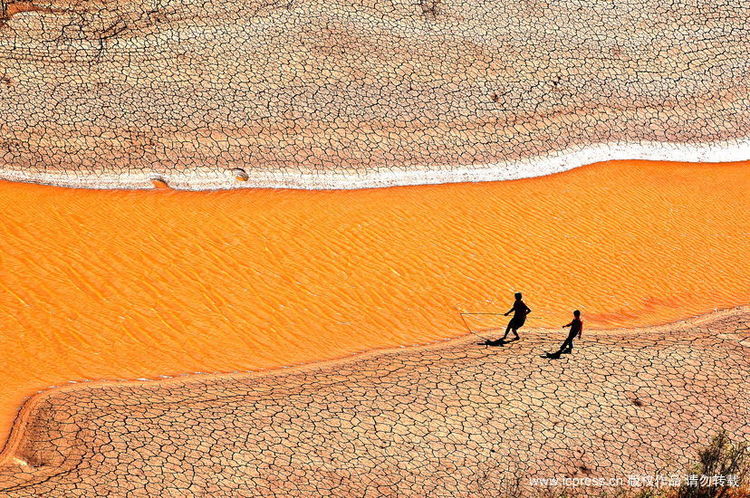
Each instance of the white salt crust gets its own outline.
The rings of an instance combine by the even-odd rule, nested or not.
[[[454,166],[446,165],[430,165],[404,170],[388,165],[360,174],[344,172],[326,171],[293,174],[280,171],[270,171],[246,168],[248,179],[244,181],[237,180],[237,172],[232,170],[199,169],[186,173],[158,173],[114,174],[106,172],[77,176],[66,173],[36,173],[0,168],[0,179],[77,188],[102,189],[153,189],[153,180],[164,180],[172,189],[187,190],[216,190],[246,188],[300,189],[317,190],[341,190],[466,182],[501,181],[550,175],[601,161],[618,160],[654,160],[704,163],[742,161],[750,159],[750,138],[736,141],[699,144],[644,143],[635,144],[615,143],[594,145],[575,150],[562,151],[556,154],[512,161],[483,164]]]

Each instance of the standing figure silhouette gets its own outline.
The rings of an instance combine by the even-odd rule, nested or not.
[[[512,331],[515,336],[514,340],[520,339],[517,330],[524,325],[527,315],[532,311],[523,301],[521,292],[515,294],[515,301],[511,309],[503,315],[507,316],[512,312],[514,313],[513,317],[508,324],[504,336],[497,342],[504,342],[510,331]]]

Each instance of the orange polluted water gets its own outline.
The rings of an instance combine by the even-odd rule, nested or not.
[[[571,309],[581,308],[588,328],[656,324],[750,302],[749,230],[750,226],[750,176],[747,164],[705,165],[622,161],[595,165],[552,176],[508,182],[329,192],[250,190],[211,192],[74,190],[26,184],[0,183],[0,252],[2,383],[0,413],[4,437],[23,398],[39,389],[73,380],[137,378],[188,372],[220,372],[271,367],[332,358],[374,348],[419,343],[466,333],[458,311],[505,312],[511,305],[513,291],[521,290],[533,312],[526,326],[555,326],[569,321]],[[502,327],[508,319],[483,317],[477,327]],[[564,333],[549,339],[559,344]]]

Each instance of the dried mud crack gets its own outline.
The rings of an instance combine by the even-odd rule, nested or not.
[[[739,308],[669,325],[639,329],[588,332],[572,354],[554,362],[539,355],[560,345],[560,331],[528,330],[521,341],[504,348],[484,348],[472,337],[433,346],[376,352],[346,360],[263,374],[201,377],[185,380],[78,387],[49,392],[31,399],[20,415],[0,468],[0,488],[4,496],[141,495],[161,496],[418,495],[501,496],[520,475],[522,491],[529,493],[527,478],[561,476],[623,477],[628,474],[684,472],[706,440],[722,428],[738,439],[750,439],[750,308]]]
[[[116,0],[107,2],[52,0],[37,2],[0,1],[0,154],[0,178],[71,186],[151,188],[151,178],[160,177],[177,189],[256,187],[343,188],[515,178],[545,174],[607,159],[653,159],[687,161],[734,161],[750,159],[749,30],[750,5],[746,2],[662,2],[658,0],[529,1],[379,0],[359,2],[323,0],[273,1]]]

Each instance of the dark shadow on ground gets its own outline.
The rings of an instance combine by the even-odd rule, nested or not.
[[[480,345],[496,347],[503,346],[512,342],[514,342],[519,340],[521,339],[515,338],[507,340],[502,339],[492,340],[488,339],[482,342],[476,344]]]

